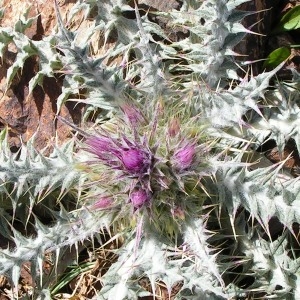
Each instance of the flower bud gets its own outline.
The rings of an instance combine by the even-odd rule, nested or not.
[[[141,124],[144,122],[144,118],[142,114],[139,109],[132,105],[126,104],[125,104],[121,107],[130,124],[135,128],[136,126]]]
[[[196,147],[192,144],[188,143],[179,149],[175,152],[173,157],[175,169],[176,168],[180,170],[185,170],[189,168],[192,164],[194,160],[196,151],[195,148]]]
[[[130,201],[133,205],[135,208],[139,208],[143,206],[146,202],[148,202],[150,198],[148,193],[143,189],[138,189],[131,192],[130,197]]]
[[[168,132],[170,136],[171,137],[172,137],[176,136],[180,129],[180,122],[178,118],[174,118],[170,121],[169,125]]]
[[[92,208],[95,209],[104,209],[109,207],[113,204],[113,200],[111,198],[107,197],[102,197],[96,201],[93,205]]]

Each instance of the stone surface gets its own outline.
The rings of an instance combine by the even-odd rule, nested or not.
[[[249,61],[254,62],[251,66],[251,71],[253,75],[257,75],[262,72],[262,66],[263,62],[262,59],[266,58],[268,54],[266,49],[267,41],[267,36],[271,30],[271,26],[274,21],[275,17],[275,13],[274,6],[278,5],[278,0],[268,0],[264,1],[258,0],[253,0],[240,5],[238,8],[239,10],[244,11],[253,12],[252,14],[244,18],[243,23],[244,27],[253,32],[255,34],[249,34],[235,47],[235,51],[242,56],[236,58],[241,61]]]
[[[165,1],[161,0],[138,0],[137,2],[140,7],[146,7],[150,9],[153,8],[158,11],[162,11],[167,12],[173,9],[174,9],[178,10],[181,5],[182,5],[182,1],[174,0],[169,0]]]
[[[5,54],[0,69],[0,126],[9,128],[10,144],[13,150],[17,150],[21,144],[21,140],[25,142],[36,132],[35,144],[37,149],[42,149],[50,145],[54,144],[54,138],[58,135],[58,140],[63,141],[70,136],[70,129],[66,125],[56,121],[56,99],[61,94],[62,77],[52,78],[45,78],[43,84],[43,88],[37,86],[30,96],[28,92],[28,84],[30,80],[35,74],[38,68],[38,60],[34,57],[27,59],[22,70],[17,74],[8,90],[4,93],[6,89],[6,74],[7,70],[12,64],[15,58],[16,52],[12,44]],[[1,21],[1,27],[12,27],[22,14],[29,8],[29,17],[39,16],[29,29],[25,31],[26,36],[34,40],[40,40],[52,31],[56,23],[56,18],[54,9],[54,5],[49,5],[49,1],[33,1],[5,0],[3,4],[6,8],[4,17]],[[76,105],[68,102],[61,110],[60,115],[76,123],[80,122],[81,116],[82,105]],[[71,7],[74,1],[64,1],[61,5],[62,14],[65,15]]]

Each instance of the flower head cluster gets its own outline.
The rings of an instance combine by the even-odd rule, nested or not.
[[[111,186],[104,186],[104,191],[110,191],[113,197],[116,189],[121,196],[126,195],[125,203],[130,205],[135,209],[139,209],[145,206],[157,203],[165,203],[167,208],[170,201],[176,206],[176,202],[177,192],[185,191],[187,182],[198,181],[200,176],[197,170],[200,168],[197,152],[199,148],[196,138],[187,138],[184,131],[181,127],[179,118],[173,118],[169,123],[162,120],[154,119],[152,123],[147,125],[146,120],[134,106],[127,104],[121,107],[125,116],[119,124],[124,124],[124,119],[127,126],[122,126],[123,131],[118,127],[119,135],[113,135],[104,130],[99,134],[89,136],[86,141],[87,146],[86,150],[95,156],[93,163],[107,166],[110,171],[103,178],[102,184],[107,185],[108,181]],[[104,209],[112,207],[110,202],[105,198],[97,201],[97,206]],[[142,129],[150,134],[141,136]],[[118,201],[114,201],[112,205],[118,205]],[[167,198],[173,199],[167,202]],[[130,134],[126,135],[129,130]],[[163,204],[160,209],[165,206]]]

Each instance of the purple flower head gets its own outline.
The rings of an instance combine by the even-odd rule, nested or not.
[[[132,192],[131,191],[130,197],[130,201],[136,209],[141,207],[150,200],[150,196],[148,192],[145,190],[141,188],[139,189],[137,189]]]
[[[129,140],[125,137],[117,139],[111,137],[103,136],[94,136],[87,139],[86,143],[88,146],[87,151],[94,154],[102,163],[112,168],[113,169],[126,171],[131,175],[140,176],[147,172],[150,168],[152,155],[149,149],[145,146]]]
[[[174,165],[176,169],[181,170],[185,170],[191,167],[192,163],[193,163],[195,158],[196,150],[194,145],[190,143],[186,143],[185,145],[176,151],[175,152],[173,156]]]
[[[124,166],[127,170],[128,171],[133,173],[142,172],[147,164],[147,160],[142,150],[138,149],[127,149],[129,150],[124,150],[121,152],[122,160]]]

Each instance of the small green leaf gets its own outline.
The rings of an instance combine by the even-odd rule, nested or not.
[[[291,52],[291,50],[287,47],[280,47],[271,52],[264,63],[264,67],[270,67],[274,68],[284,61],[290,56]]]
[[[272,33],[276,33],[293,30],[300,28],[300,5],[299,5],[297,6],[296,6],[287,12],[281,19],[279,23],[273,31]]]

